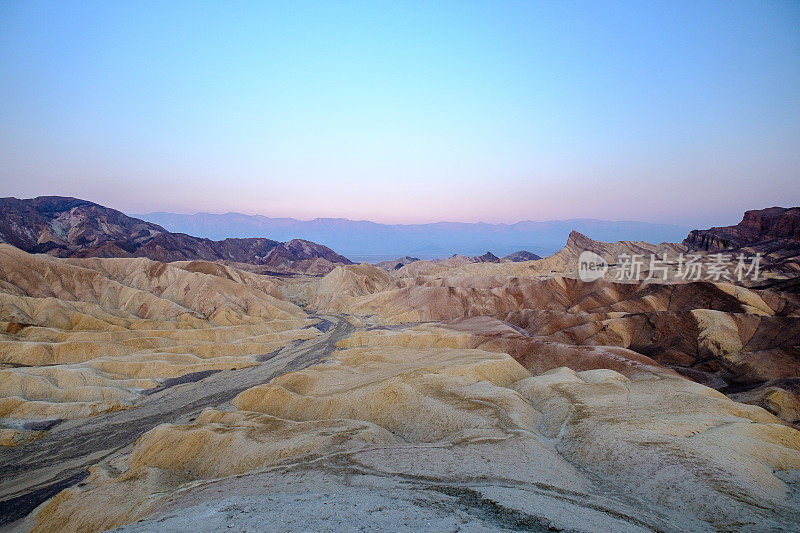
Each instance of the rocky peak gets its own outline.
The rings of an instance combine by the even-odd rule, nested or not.
[[[488,250],[485,254],[476,257],[478,263],[479,262],[491,262],[496,263],[501,262],[499,258],[489,251]]]
[[[507,255],[502,259],[515,262],[531,261],[541,259],[541,256],[525,250],[521,250],[516,252]]]

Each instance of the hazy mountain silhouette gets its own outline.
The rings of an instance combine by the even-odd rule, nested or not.
[[[621,240],[642,240],[650,242],[680,242],[692,228],[688,227],[631,221],[610,221],[591,219],[577,219],[550,221],[526,221],[510,224],[444,222],[421,224],[386,224],[337,218],[319,218],[307,221],[290,218],[272,218],[260,215],[199,213],[190,215],[161,212],[155,212],[136,216],[164,227],[169,230],[214,239],[237,237],[267,237],[280,241],[299,238],[321,243],[354,260],[389,260],[407,255],[425,258],[445,258],[455,254],[480,255],[490,250],[500,257],[523,249],[545,257],[561,248],[572,230],[587,234],[596,239],[609,242]]]

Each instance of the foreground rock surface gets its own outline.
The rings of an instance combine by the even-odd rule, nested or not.
[[[737,403],[711,389],[676,376],[640,371],[628,377],[611,370],[574,371],[563,367],[534,377],[507,354],[450,347],[407,349],[402,333],[394,346],[380,330],[345,340],[328,361],[281,376],[239,394],[232,410],[207,409],[193,424],[162,424],[139,439],[131,454],[112,464],[95,465],[85,483],[62,492],[28,520],[35,531],[96,530],[144,521],[128,530],[166,527],[208,530],[225,525],[243,527],[265,517],[288,520],[278,529],[367,525],[372,515],[389,530],[394,519],[406,530],[465,525],[467,529],[568,529],[597,531],[793,529],[799,519],[800,434],[761,408]],[[383,336],[378,350],[369,337]],[[291,514],[277,508],[291,505]]]

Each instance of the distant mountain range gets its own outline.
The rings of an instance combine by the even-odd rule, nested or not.
[[[320,218],[306,221],[289,218],[272,218],[260,215],[199,213],[191,215],[160,212],[133,216],[161,225],[170,231],[186,233],[212,239],[264,237],[279,240],[299,238],[321,243],[354,260],[375,262],[405,256],[411,256],[429,259],[450,257],[454,254],[480,255],[489,250],[500,257],[521,250],[527,250],[542,256],[550,255],[562,247],[570,232],[575,230],[602,241],[641,240],[655,243],[666,242],[680,242],[691,228],[687,227],[631,221],[609,221],[590,219],[579,219],[548,221],[524,221],[512,224],[442,222],[423,224],[386,224],[337,218]]]
[[[326,274],[338,264],[351,264],[349,260],[324,246],[300,239],[281,242],[263,237],[213,240],[169,231],[158,225],[128,216],[119,211],[84,200],[69,197],[43,196],[31,199],[0,198],[0,242],[7,243],[30,253],[45,253],[59,257],[143,257],[164,262],[189,260],[224,261],[258,266],[258,272],[280,272]]]
[[[88,201],[69,197],[44,196],[32,199],[0,198],[0,243],[8,243],[29,253],[44,253],[59,257],[145,257],[162,262],[203,260],[219,261],[260,273],[325,275],[339,265],[351,264],[352,260],[336,252],[343,252],[357,261],[370,261],[388,270],[397,270],[421,259],[429,258],[428,264],[450,266],[485,262],[492,263],[533,260],[549,255],[567,241],[567,247],[547,259],[556,266],[567,249],[571,258],[577,250],[591,250],[605,257],[621,246],[629,253],[647,253],[668,248],[677,253],[678,248],[704,252],[733,251],[750,254],[759,253],[767,259],[773,270],[784,272],[800,271],[800,208],[771,208],[746,212],[739,225],[689,231],[680,227],[636,222],[614,222],[582,219],[544,222],[522,222],[514,224],[440,223],[409,225],[390,225],[342,219],[319,219],[304,221],[235,214],[217,215],[210,214],[180,215],[161,213],[143,215],[149,222]],[[228,236],[217,240],[201,235]],[[412,255],[401,250],[418,250]]]

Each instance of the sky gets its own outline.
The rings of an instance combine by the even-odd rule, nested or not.
[[[337,217],[392,223],[459,221],[505,222],[577,218],[648,221],[699,227],[737,223],[745,209],[800,205],[800,1],[588,1],[262,2],[57,2],[0,0],[0,196],[68,195],[87,199],[128,212],[236,212],[294,218]]]

